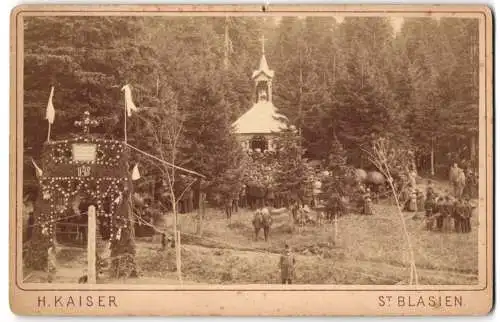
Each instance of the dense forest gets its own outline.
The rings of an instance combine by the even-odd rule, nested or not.
[[[308,159],[327,160],[331,145],[342,144],[352,165],[367,166],[360,149],[362,145],[381,135],[399,137],[415,147],[419,171],[445,174],[452,162],[477,164],[478,143],[478,21],[474,19],[450,18],[406,18],[399,30],[395,31],[388,17],[348,17],[339,22],[333,17],[282,18],[228,17],[32,17],[25,19],[24,102],[25,160],[37,159],[47,134],[47,123],[43,121],[51,86],[55,86],[54,99],[56,117],[52,129],[53,139],[64,138],[79,131],[72,125],[87,109],[101,124],[94,132],[119,139],[123,137],[123,84],[131,84],[136,105],[154,110],[167,110],[182,115],[182,129],[176,159],[178,164],[201,173],[214,180],[233,175],[241,165],[243,157],[232,131],[231,124],[252,105],[254,83],[250,77],[260,58],[262,34],[266,37],[265,50],[268,63],[275,72],[273,102],[299,131]],[[155,145],[150,136],[155,135],[141,117],[130,117],[128,131],[129,141],[151,152],[170,147]]]

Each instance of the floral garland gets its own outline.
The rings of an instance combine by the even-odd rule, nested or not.
[[[42,228],[42,234],[48,236],[52,236],[56,222],[63,218],[71,215],[70,208],[70,201],[78,195],[82,195],[87,198],[96,203],[96,212],[98,219],[111,220],[110,234],[110,238],[119,238],[121,229],[127,227],[128,218],[126,213],[124,214],[116,211],[118,205],[125,202],[123,195],[129,178],[120,178],[112,177],[96,178],[90,177],[86,178],[76,177],[53,177],[41,179],[41,185],[42,197],[45,203],[49,205],[49,209],[45,208],[38,216],[38,222]],[[107,210],[105,205],[110,206]]]

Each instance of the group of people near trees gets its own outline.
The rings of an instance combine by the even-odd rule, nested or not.
[[[425,195],[421,190],[411,185],[405,199],[404,206],[404,210],[410,212],[425,212],[426,229],[430,231],[435,230],[442,232],[449,232],[454,231],[458,233],[467,233],[471,231],[471,220],[474,207],[471,200],[477,192],[477,175],[470,167],[464,171],[455,163],[450,170],[450,184],[454,190],[452,194],[447,192],[439,194],[434,188],[431,179],[427,183],[427,187]]]
[[[471,220],[474,208],[469,197],[458,196],[458,198],[448,195],[437,196],[431,185],[429,185],[424,206],[426,218],[426,229],[430,231],[435,230],[442,232],[449,232],[454,231],[458,233],[467,233],[471,232]]]

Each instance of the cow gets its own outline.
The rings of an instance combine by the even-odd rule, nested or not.
[[[263,229],[264,233],[264,237],[265,241],[268,241],[270,229],[272,224],[272,218],[270,213],[268,209],[264,207],[257,210],[254,215],[252,222],[254,228],[255,236],[255,240],[258,240],[258,236],[261,229]]]

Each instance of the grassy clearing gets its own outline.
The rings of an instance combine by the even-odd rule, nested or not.
[[[278,256],[285,242],[289,243],[297,256],[296,283],[305,284],[388,284],[405,283],[408,277],[407,247],[403,234],[400,219],[394,206],[386,203],[375,206],[376,216],[349,215],[339,219],[338,234],[338,241],[335,245],[333,226],[296,228],[292,235],[287,213],[275,217],[270,241],[265,243],[261,234],[259,241],[254,241],[251,223],[252,213],[247,210],[237,212],[229,224],[220,211],[212,210],[207,214],[208,219],[203,224],[204,238],[200,239],[185,235],[182,255],[183,273],[186,279],[202,283],[225,283],[229,284],[266,283],[279,283]],[[414,247],[416,263],[419,273],[421,284],[477,284],[477,228],[468,234],[425,232],[423,220],[413,220],[411,214],[407,214],[407,225]],[[146,276],[159,276],[161,270],[170,274],[175,262],[173,251],[162,253],[148,246],[139,244],[138,260]],[[194,233],[194,221],[186,215],[182,218],[183,232]],[[477,218],[474,218],[473,227],[477,227]]]
[[[220,210],[209,209],[204,220],[202,238],[195,236],[196,227],[194,214],[182,215],[180,220],[183,233],[182,268],[184,283],[223,284],[266,284],[279,283],[279,255],[286,241],[292,248],[297,258],[295,284],[331,284],[384,285],[407,283],[409,274],[406,242],[403,233],[400,218],[394,206],[386,202],[375,205],[375,216],[364,216],[352,214],[339,218],[337,244],[335,242],[333,225],[329,224],[319,227],[310,226],[292,231],[287,213],[275,215],[269,242],[265,242],[261,231],[260,240],[254,241],[251,221],[253,214],[250,210],[240,210],[229,223]],[[478,271],[478,243],[477,214],[473,217],[471,233],[465,234],[431,232],[424,230],[423,219],[412,220],[412,214],[406,213],[406,222],[413,246],[420,284],[435,285],[454,285],[476,284]],[[177,284],[175,270],[175,253],[173,249],[161,251],[159,237],[152,242],[148,239],[137,239],[137,259],[143,277],[129,282],[139,284]],[[59,282],[74,282],[85,267],[86,257],[83,248],[80,253],[73,251],[64,251],[59,254],[61,266]],[[126,281],[104,280],[105,283],[125,283]],[[166,217],[165,224],[170,231],[170,218]]]

